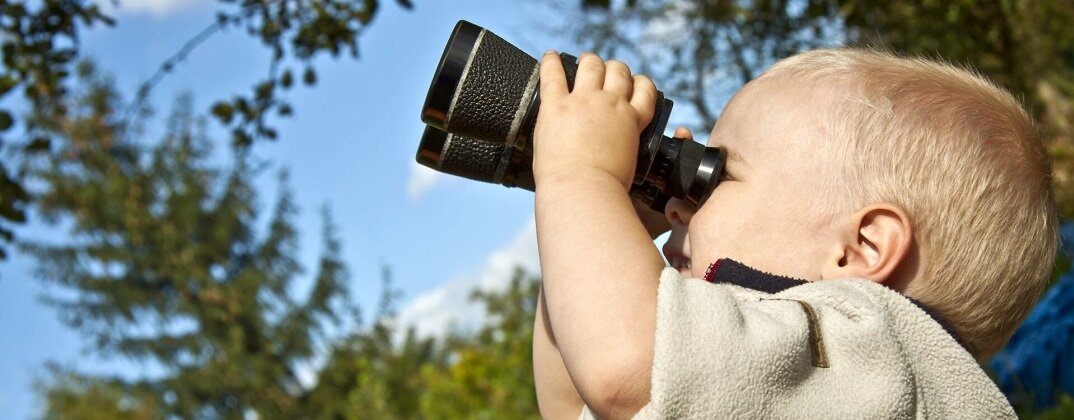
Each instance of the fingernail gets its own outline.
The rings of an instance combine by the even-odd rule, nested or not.
[[[556,51],[552,49],[549,49],[543,54],[548,55],[552,55],[556,54]]]

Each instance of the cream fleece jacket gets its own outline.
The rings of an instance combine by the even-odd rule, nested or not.
[[[878,284],[859,279],[832,280],[807,283],[772,294],[730,284],[683,278],[673,269],[664,269],[659,282],[656,333],[650,402],[634,418],[882,419],[936,418],[947,419],[987,419],[1016,418],[1010,404],[970,354],[927,313],[904,296]],[[585,407],[580,418],[594,418],[593,413]]]

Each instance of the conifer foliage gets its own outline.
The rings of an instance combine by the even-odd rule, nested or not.
[[[308,368],[327,337],[326,327],[349,316],[352,305],[346,295],[348,273],[340,258],[340,246],[326,215],[322,255],[307,292],[298,286],[304,272],[297,259],[297,233],[292,222],[297,210],[284,185],[265,227],[259,227],[259,209],[252,181],[256,171],[250,157],[236,153],[230,169],[215,168],[208,140],[203,134],[187,100],[178,101],[162,141],[154,146],[135,141],[138,130],[116,118],[119,99],[107,82],[96,75],[91,65],[80,66],[84,90],[70,99],[68,117],[45,124],[57,140],[57,151],[34,166],[33,179],[42,181],[42,192],[37,200],[43,215],[67,228],[69,235],[56,243],[40,242],[24,246],[38,261],[37,276],[58,288],[48,297],[66,323],[89,337],[89,347],[101,355],[137,362],[158,374],[95,377],[57,368],[50,384],[45,384],[46,418],[83,418],[92,413],[121,417],[236,418],[255,413],[263,418],[289,417],[304,392],[298,369]]]

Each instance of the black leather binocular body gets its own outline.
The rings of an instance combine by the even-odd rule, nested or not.
[[[427,125],[417,152],[417,162],[436,170],[482,181],[534,191],[532,168],[533,131],[540,105],[538,61],[491,32],[466,21],[459,21],[450,37],[430,86],[422,112],[422,119]],[[663,136],[674,103],[658,91],[654,116],[639,137],[637,166],[630,194],[659,212],[670,197],[682,198],[695,206],[700,206],[718,183],[726,158],[723,149],[706,147],[693,141]],[[561,56],[569,89],[573,88],[578,59],[563,52]]]

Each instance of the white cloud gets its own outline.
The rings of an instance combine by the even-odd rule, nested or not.
[[[519,266],[529,273],[535,274],[539,272],[539,261],[537,248],[535,223],[532,217],[519,232],[510,244],[491,253],[480,272],[458,275],[440,287],[417,297],[399,312],[398,319],[403,330],[412,325],[419,337],[442,337],[453,328],[467,330],[479,328],[485,316],[484,310],[481,305],[470,300],[470,294],[477,289],[485,291],[497,291],[505,289],[509,284],[515,269]]]
[[[411,173],[407,188],[407,194],[411,201],[417,201],[435,185],[443,179],[444,174],[427,167],[416,162],[412,162],[411,167]]]
[[[208,0],[119,0],[118,6],[114,6],[112,1],[102,3],[102,8],[107,14],[124,13],[147,13],[155,17],[161,17],[181,11],[193,9],[201,5],[205,4]]]

